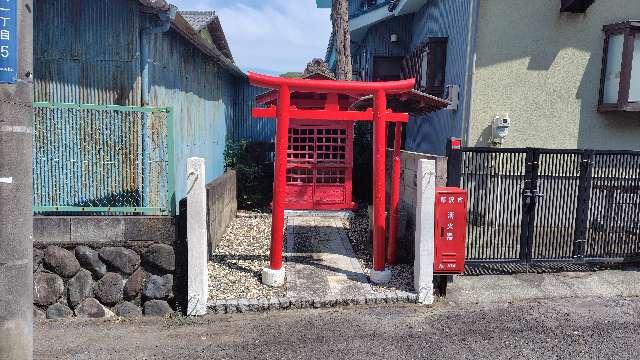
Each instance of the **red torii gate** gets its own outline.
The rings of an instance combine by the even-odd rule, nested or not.
[[[361,82],[345,81],[298,79],[275,77],[248,72],[249,81],[254,86],[278,90],[278,98],[277,105],[266,108],[253,108],[252,117],[276,118],[276,149],[272,213],[272,227],[270,257],[270,267],[262,271],[262,279],[265,284],[278,286],[284,283],[284,272],[282,258],[284,227],[284,213],[289,123],[290,119],[302,119],[348,121],[373,121],[373,270],[370,275],[373,282],[384,282],[389,280],[390,273],[386,271],[385,250],[386,225],[385,220],[385,176],[386,122],[408,122],[408,113],[395,113],[387,108],[387,94],[405,93],[411,90],[415,83],[415,79],[385,82]],[[395,233],[397,214],[399,187],[399,154],[401,127],[395,126],[394,157],[392,176],[392,186],[390,228]],[[324,108],[311,110],[292,107],[290,103],[291,92],[327,93],[327,100]],[[338,94],[346,94],[361,97],[373,95],[373,107],[364,111],[339,110]],[[395,252],[395,234],[390,234],[389,250],[391,260],[395,257],[391,252]]]

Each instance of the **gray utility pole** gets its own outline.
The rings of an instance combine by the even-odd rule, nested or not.
[[[33,286],[32,223],[33,219],[32,204],[32,119],[33,115],[32,24],[33,5],[31,0],[1,0],[0,5],[0,359],[33,359]]]

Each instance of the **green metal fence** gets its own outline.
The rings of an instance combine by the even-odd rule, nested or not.
[[[87,213],[173,214],[175,209],[174,188],[174,162],[173,120],[171,108],[137,107],[110,105],[72,104],[38,102],[34,104],[33,173],[34,212],[43,213]]]

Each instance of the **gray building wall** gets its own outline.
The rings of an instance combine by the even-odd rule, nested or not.
[[[507,3],[501,0],[484,0],[480,2],[476,52],[469,146],[487,146],[491,133],[490,125],[495,115],[508,113],[512,120],[510,132],[503,144],[504,147],[527,147],[618,149],[640,150],[640,113],[598,113],[597,109],[604,38],[603,25],[640,18],[640,2],[636,0],[597,1],[583,14],[560,13],[558,0],[512,0]]]

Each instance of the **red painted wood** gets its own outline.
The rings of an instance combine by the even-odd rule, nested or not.
[[[293,210],[344,210],[353,208],[352,195],[352,174],[353,122],[345,122],[292,120],[289,131],[289,140],[287,174],[286,208]]]
[[[313,110],[293,109],[290,110],[290,119],[313,120],[351,121],[373,121],[373,110],[363,111],[345,111]],[[271,118],[276,117],[277,107],[270,107],[268,108],[256,108],[252,109],[252,117],[257,118]],[[408,122],[408,114],[400,113],[394,113],[387,110],[385,120],[388,122]]]
[[[282,255],[284,227],[285,194],[286,184],[287,162],[288,136],[290,101],[290,94],[288,85],[284,84],[279,87],[278,110],[276,128],[276,153],[274,177],[273,202],[272,209],[272,230],[270,256],[270,268],[274,270],[278,270],[282,268]]]
[[[333,80],[319,80],[301,79],[277,77],[248,72],[248,77],[251,84],[255,86],[274,89],[279,88],[281,84],[287,84],[291,92],[292,91],[327,93],[335,92],[345,94],[370,95],[379,90],[381,90],[388,94],[405,92],[411,90],[415,83],[415,79],[409,79],[396,81],[378,82],[337,81]]]
[[[278,89],[278,105],[265,108],[253,108],[252,117],[276,117],[276,157],[274,187],[271,256],[270,268],[278,269],[282,268],[282,244],[284,225],[284,208],[287,199],[294,199],[287,205],[292,209],[305,207],[311,205],[314,209],[331,210],[352,204],[351,193],[352,188],[351,179],[353,143],[353,121],[374,121],[373,175],[374,209],[373,263],[374,270],[381,271],[385,269],[385,181],[386,122],[408,122],[408,114],[388,111],[385,95],[405,92],[413,89],[414,79],[386,82],[364,82],[298,79],[266,76],[249,72],[248,76],[252,85],[274,89]],[[344,102],[338,94],[355,96],[374,95],[373,108],[363,112],[345,110]],[[294,134],[289,132],[290,119],[296,119],[291,125],[298,126],[313,124],[316,128],[313,136],[307,136],[304,141],[288,144],[289,137]],[[301,93],[306,93],[304,99],[309,101],[309,93],[327,93],[323,107],[316,102],[321,96],[312,95],[312,103],[295,103],[296,97],[302,99]],[[347,136],[345,142],[334,149],[334,135]],[[318,144],[318,134],[331,141],[328,145],[323,139],[322,148]],[[293,109],[291,105],[291,92],[296,92]],[[313,139],[313,149],[309,148]],[[312,104],[311,108],[303,108]],[[346,135],[341,129],[347,130]]]
[[[385,237],[386,233],[385,212],[385,172],[386,126],[385,122],[386,108],[386,96],[384,90],[377,90],[374,96],[374,104],[373,111],[374,115],[373,134],[374,147],[373,152],[373,267],[375,271],[385,271]]]
[[[396,263],[397,235],[398,231],[398,212],[400,189],[400,152],[402,132],[402,125],[396,122],[394,132],[394,144],[391,183],[390,211],[389,230],[389,239],[387,245],[387,263],[394,266]]]

